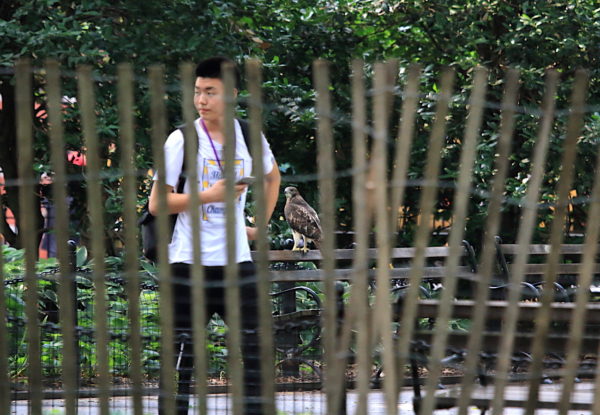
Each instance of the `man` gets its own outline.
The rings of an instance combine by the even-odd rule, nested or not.
[[[180,129],[172,132],[165,143],[166,181],[167,205],[170,213],[179,213],[169,248],[169,257],[174,279],[174,300],[176,347],[177,355],[182,347],[177,339],[182,333],[191,336],[192,312],[190,283],[190,264],[199,259],[204,267],[207,284],[205,291],[208,318],[216,312],[226,319],[225,311],[224,267],[227,262],[227,243],[225,235],[225,183],[223,172],[223,146],[226,140],[224,123],[225,101],[221,69],[223,63],[232,61],[221,57],[213,57],[200,62],[196,69],[194,104],[200,116],[194,123],[198,137],[198,173],[201,226],[201,258],[193,258],[191,219],[188,209],[190,202],[189,187],[186,181],[183,194],[174,192],[182,169],[184,154],[184,138]],[[245,226],[244,213],[247,185],[236,184],[236,254],[241,284],[242,348],[245,393],[244,408],[246,414],[261,414],[260,393],[260,364],[258,352],[258,313],[255,271],[251,258],[248,240],[255,238],[257,229]],[[278,198],[280,182],[279,170],[268,143],[263,135],[263,159],[265,178],[266,209],[264,213],[269,221]],[[178,367],[177,398],[177,414],[188,413],[190,385],[193,369],[193,358],[192,345],[186,341]],[[240,125],[236,120],[235,125],[236,150],[235,157],[235,174],[237,179],[252,175],[252,159],[244,139]],[[149,202],[149,209],[152,214],[157,215],[159,189],[155,185],[152,189]],[[163,409],[160,399],[159,412]]]

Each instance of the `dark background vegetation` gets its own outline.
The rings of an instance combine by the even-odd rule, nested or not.
[[[518,200],[523,196],[539,119],[537,111],[543,94],[544,71],[553,67],[561,73],[561,86],[557,97],[559,114],[554,130],[542,200],[552,204],[559,170],[560,151],[574,70],[581,67],[591,69],[591,78],[585,127],[579,143],[579,156],[574,191],[583,200],[590,193],[597,138],[600,128],[600,9],[595,0],[541,2],[514,0],[426,0],[389,1],[237,0],[232,1],[150,0],[119,0],[115,1],[15,0],[0,3],[0,93],[4,101],[0,117],[0,164],[9,183],[17,180],[13,64],[19,57],[31,57],[35,66],[41,69],[46,58],[58,58],[64,71],[64,96],[77,97],[75,70],[80,63],[92,65],[96,74],[98,129],[104,150],[103,158],[111,161],[105,185],[106,238],[109,254],[118,254],[121,224],[121,190],[119,186],[119,152],[109,152],[109,144],[120,141],[116,100],[116,65],[121,62],[133,62],[136,73],[136,120],[137,164],[142,172],[151,166],[147,67],[162,62],[167,73],[169,124],[174,127],[181,119],[177,71],[180,64],[217,54],[231,56],[241,63],[248,57],[259,58],[264,64],[265,130],[284,175],[283,185],[296,184],[309,202],[318,206],[316,181],[302,178],[316,174],[315,120],[311,62],[320,57],[332,64],[336,170],[342,173],[351,167],[350,122],[350,62],[356,58],[364,59],[368,75],[374,62],[395,59],[399,60],[399,85],[403,85],[404,67],[418,61],[424,69],[421,86],[422,94],[435,93],[440,70],[448,64],[457,70],[456,96],[449,120],[441,179],[451,182],[455,179],[473,67],[483,65],[490,69],[488,100],[475,169],[474,188],[466,238],[478,245],[488,204],[482,195],[490,186],[499,122],[499,109],[505,71],[510,66],[521,70],[520,111],[518,115],[506,195],[512,202],[505,204],[503,239],[514,240],[519,219]],[[424,99],[420,107],[410,177],[420,178],[434,102]],[[351,179],[340,177],[337,196],[339,231],[352,230]],[[69,186],[74,199],[72,215],[79,220],[74,233],[85,242],[87,234],[83,181],[75,181]],[[65,114],[68,149],[79,150],[83,147],[77,104],[70,103]],[[37,173],[49,171],[47,127],[42,120],[35,119]],[[405,210],[409,225],[400,233],[399,244],[411,244],[411,225],[417,216],[418,187],[408,190]],[[451,187],[441,190],[438,217],[447,219],[451,214],[453,193]],[[287,229],[280,220],[284,198],[280,198],[272,230],[275,246]],[[574,231],[585,228],[585,210],[577,203],[569,218]],[[45,79],[41,70],[34,73],[35,101],[43,105]],[[18,215],[18,187],[11,186],[1,201]],[[551,210],[541,209],[539,223],[546,224],[551,220]],[[540,226],[534,238],[543,241],[547,227]],[[147,182],[140,182],[140,206],[144,200]],[[20,242],[7,231],[7,239],[17,248]],[[70,165],[71,174],[83,174],[82,168]],[[396,107],[391,130],[395,131],[399,114]]]

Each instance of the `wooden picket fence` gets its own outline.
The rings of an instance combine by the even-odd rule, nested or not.
[[[413,403],[421,414],[431,414],[444,400],[437,394],[449,349],[460,350],[463,358],[452,404],[464,415],[473,403],[500,415],[509,406],[522,406],[528,414],[536,411],[544,385],[539,380],[552,377],[558,398],[550,407],[565,415],[571,407],[599,413],[595,360],[588,375],[589,397],[581,401],[572,394],[581,373],[582,351],[598,349],[598,332],[590,332],[589,321],[596,322],[598,311],[590,294],[595,272],[600,212],[600,181],[595,172],[595,186],[589,200],[585,241],[580,247],[574,292],[569,304],[555,302],[554,289],[540,289],[536,301],[523,301],[521,287],[526,280],[528,261],[554,118],[558,74],[552,70],[547,73],[546,88],[523,209],[505,298],[494,303],[489,297],[497,272],[498,234],[513,133],[519,80],[517,71],[507,71],[493,183],[489,196],[486,232],[471,279],[473,293],[466,301],[457,299],[464,234],[481,123],[486,107],[487,69],[475,68],[465,127],[450,231],[440,284],[444,287],[437,298],[424,300],[420,294],[429,277],[427,258],[432,228],[431,220],[421,220],[415,234],[401,288],[391,266],[399,257],[392,243],[409,180],[407,175],[419,101],[420,67],[409,67],[397,137],[390,137],[390,107],[394,89],[394,63],[378,63],[374,68],[372,146],[368,152],[367,95],[363,62],[353,62],[352,93],[353,198],[355,248],[346,261],[353,263],[341,278],[335,242],[335,170],[329,64],[318,60],[313,65],[316,95],[319,203],[323,234],[316,280],[321,284],[324,299],[319,315],[322,332],[324,413],[345,413],[347,364],[354,365],[355,406],[347,410],[360,415],[374,412],[369,406],[375,349],[384,372],[383,397],[387,414],[398,414],[400,392],[405,386],[405,367],[414,362],[417,344],[427,344],[420,353],[428,360],[423,395]],[[109,353],[111,341],[107,309],[106,269],[103,260],[93,261],[95,379],[92,386],[81,386],[78,356],[72,251],[69,245],[68,216],[60,66],[49,60],[45,66],[50,150],[54,176],[55,228],[60,276],[57,280],[62,355],[59,380],[66,415],[78,413],[78,401],[84,392],[98,397],[99,413],[109,415],[116,388],[110,372]],[[30,61],[24,60],[16,64],[18,154],[19,158],[21,225],[19,230],[25,250],[24,286],[27,402],[31,414],[42,414],[47,383],[43,377],[39,287],[40,280],[36,270],[36,225],[32,220],[36,206],[33,164],[33,105]],[[123,211],[126,294],[127,298],[130,410],[136,415],[145,414],[144,397],[149,394],[142,353],[137,196],[138,179],[134,161],[134,80],[132,66],[124,63],[118,67],[119,148],[122,156]],[[586,110],[587,72],[576,73],[567,130],[562,145],[562,169],[541,281],[548,287],[560,282],[558,274],[577,147]],[[94,82],[90,66],[77,70],[82,131],[86,149],[87,192],[91,238],[90,253],[96,259],[105,257],[100,151],[96,124]],[[277,414],[277,400],[271,291],[273,280],[264,217],[257,215],[258,236],[255,255],[258,272],[264,414]],[[419,204],[421,218],[431,218],[435,208],[449,106],[452,98],[455,73],[447,68],[441,75],[435,117],[430,134]],[[243,376],[240,353],[240,331],[237,265],[230,260],[226,270],[228,324],[228,372],[232,414],[242,414]],[[171,362],[174,351],[171,279],[166,244],[160,244],[157,271],[160,325],[161,362]],[[169,131],[166,119],[164,73],[159,65],[148,70],[148,85],[151,97],[152,148],[159,177],[164,177],[163,143]],[[15,352],[8,343],[7,284],[0,284],[0,385],[12,385],[0,388],[0,413],[9,415],[16,400],[8,357]],[[253,159],[261,161],[262,83],[260,63],[251,59],[244,64],[249,90],[248,106]],[[556,320],[566,321],[562,364],[549,376],[545,366],[549,352],[555,353],[550,330]],[[209,393],[206,364],[198,363],[195,369],[196,412],[206,414]],[[486,369],[494,381],[485,400],[477,395],[482,353],[491,351],[494,366]],[[166,398],[166,413],[174,413],[174,366],[160,365],[167,381],[159,392]],[[206,330],[196,321],[193,333],[197,363],[207,361]],[[194,304],[204,304],[203,267],[194,263],[192,281]],[[182,119],[191,127],[194,119],[192,88],[182,87]],[[529,359],[522,381],[515,381],[513,367],[516,352],[526,352]],[[461,311],[471,327],[460,339],[452,332],[451,322]],[[336,280],[349,281],[344,316],[340,319]],[[261,168],[257,168],[254,194],[259,212],[264,209]],[[181,86],[194,85],[193,65],[181,65]],[[493,349],[486,343],[491,316],[498,325]],[[233,152],[225,151],[226,178],[233,177]],[[231,137],[235,102],[227,103],[226,122]],[[506,394],[517,383],[527,391],[522,400]],[[228,210],[227,240],[234,240],[233,212]],[[197,194],[196,168],[189,168],[191,194]],[[166,212],[158,216],[159,233],[166,234],[168,218]],[[192,209],[193,234],[197,236],[200,223],[198,209]],[[415,321],[429,320],[435,329],[426,334]],[[225,91],[233,91],[233,72],[226,70]],[[376,229],[376,251],[369,251],[369,232]],[[520,323],[527,307],[531,325],[526,331]],[[230,179],[227,196],[229,207],[236,196]],[[187,166],[194,166],[195,153],[187,151]],[[199,253],[201,240],[193,240],[194,252]],[[161,193],[160,212],[165,212],[166,200]],[[525,336],[529,341],[527,350],[519,348]],[[389,294],[403,291],[401,302]],[[395,154],[388,154],[389,143],[394,142]],[[427,334],[427,343],[415,342]],[[386,170],[392,157],[393,172]],[[373,289],[371,303],[366,293]]]

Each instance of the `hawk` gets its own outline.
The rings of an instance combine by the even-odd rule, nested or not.
[[[305,253],[309,251],[308,244],[311,240],[319,250],[319,248],[322,237],[322,231],[319,218],[315,210],[303,199],[298,190],[294,187],[285,187],[284,191],[286,198],[286,203],[284,209],[284,216],[292,231],[294,242],[293,251],[301,250]],[[302,239],[302,247],[299,247],[299,243]]]

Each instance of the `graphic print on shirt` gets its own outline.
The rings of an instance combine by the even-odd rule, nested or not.
[[[217,160],[204,158],[203,163],[201,182],[201,186],[202,190],[206,190],[216,182],[224,177],[221,167],[225,168],[223,160],[220,166]],[[225,223],[225,219],[226,211],[224,202],[215,202],[217,203],[202,204],[202,220],[214,223]],[[234,168],[236,181],[244,176],[244,159],[234,159]]]

